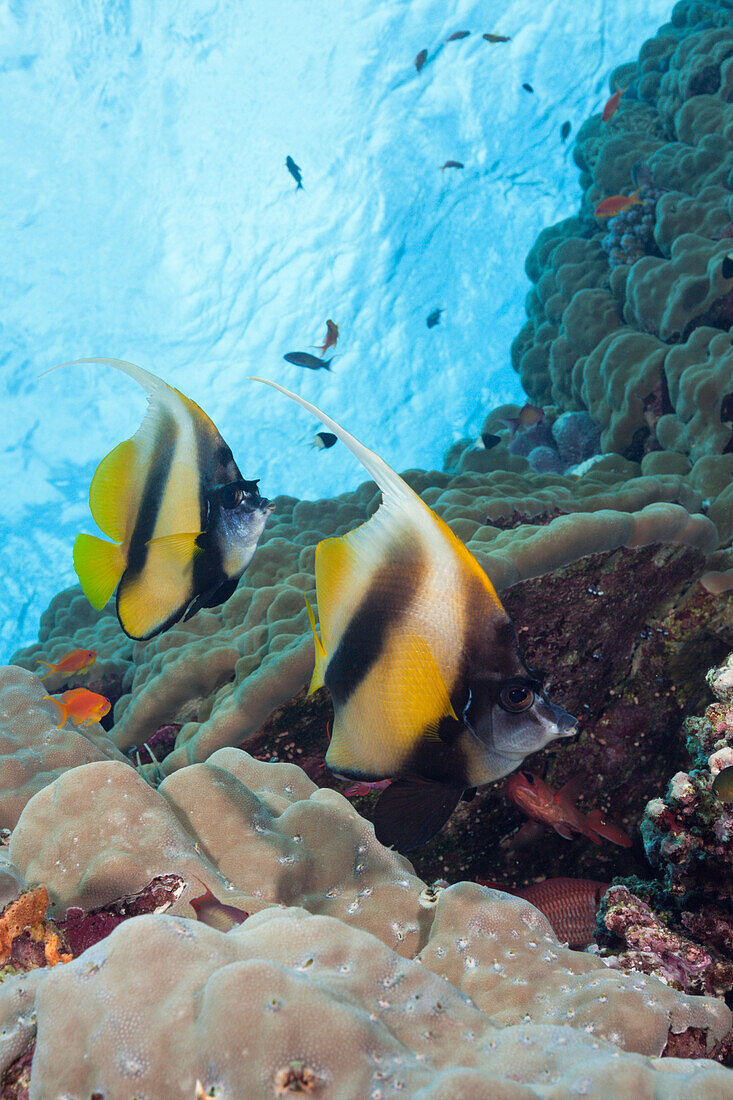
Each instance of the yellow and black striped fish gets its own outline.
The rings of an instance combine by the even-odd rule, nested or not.
[[[382,490],[382,505],[368,522],[342,537],[327,539],[317,545],[315,564],[320,638],[309,606],[317,659],[310,690],[325,684],[334,700],[334,723],[326,764],[336,773],[362,780],[397,777],[377,803],[375,825],[379,840],[407,852],[432,836],[444,824],[467,789],[491,782],[517,769],[526,757],[557,737],[575,734],[576,720],[546,698],[539,676],[528,669],[520,656],[515,631],[483,569],[451,530],[386,463],[314,406],[273,382],[261,379],[311,412],[353,452]]]
[[[73,552],[74,567],[85,594],[95,608],[102,609],[117,587],[116,608],[120,623],[130,638],[148,639],[204,606],[214,606],[228,598],[251,559],[273,505],[259,495],[256,482],[243,479],[230,450],[209,417],[195,403],[151,373],[129,363],[111,359],[84,359],[76,362],[102,363],[130,376],[148,392],[148,412],[135,436],[119,444],[104,458],[94,474],[89,493],[90,510],[97,525],[111,542],[86,533],[76,536]]]

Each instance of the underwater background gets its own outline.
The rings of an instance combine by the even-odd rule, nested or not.
[[[38,378],[50,366],[93,354],[131,360],[161,375],[204,407],[231,446],[246,478],[260,477],[262,493],[315,499],[356,487],[364,474],[343,448],[311,452],[311,424],[244,379],[251,373],[273,377],[331,412],[396,468],[442,469],[444,452],[459,437],[477,434],[488,409],[523,396],[508,348],[524,319],[524,259],[539,229],[575,211],[580,191],[571,149],[577,127],[606,100],[609,69],[636,50],[670,12],[667,1],[591,0],[586,3],[382,2],[283,0],[218,3],[47,3],[6,3],[0,10],[0,158],[3,182],[0,239],[6,262],[2,276],[2,506],[0,510],[0,644],[5,657],[35,636],[39,615],[55,592],[74,581],[70,551],[74,534],[88,523],[87,492],[93,471],[109,443],[134,432],[145,402],[135,385],[92,366]],[[284,364],[283,353],[321,342],[327,316],[341,326],[332,375]],[[482,39],[478,28],[501,30],[505,23],[512,41],[496,45]],[[290,154],[302,169],[304,190],[297,190],[283,163]],[[411,62],[424,46],[430,57],[419,74]],[[475,27],[468,39],[445,43],[449,34]],[[425,320],[436,307],[445,311],[431,330]],[[450,158],[465,164],[462,170],[438,170]],[[564,121],[572,122],[570,139],[560,140]]]

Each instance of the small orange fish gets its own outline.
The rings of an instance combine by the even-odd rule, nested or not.
[[[57,728],[62,728],[69,717],[76,726],[84,726],[98,721],[110,711],[111,707],[110,701],[102,695],[92,692],[85,688],[73,688],[62,693],[60,697],[47,696],[43,698],[51,701],[59,707],[61,715]]]
[[[205,892],[195,898],[189,899],[189,903],[196,913],[196,919],[218,930],[225,932],[245,921],[249,915],[246,911],[219,901],[200,879],[196,878]]]
[[[505,424],[509,427],[512,437],[515,436],[519,428],[526,429],[532,427],[543,420],[544,416],[544,410],[540,407],[535,406],[527,402],[520,411],[517,417],[504,418],[501,422]]]
[[[97,655],[95,651],[82,649],[76,649],[66,654],[56,664],[41,659],[37,663],[48,667],[49,671],[39,678],[43,680],[56,672],[67,674],[83,674],[89,669],[96,659]]]
[[[461,169],[464,168],[464,164],[460,162],[453,160],[447,160],[441,167],[441,172],[447,168]]]
[[[414,60],[414,64],[416,69],[418,73],[421,71],[426,61],[428,53],[427,49],[422,49],[417,55]]]
[[[323,358],[327,350],[332,347],[336,346],[339,336],[339,331],[338,326],[333,320],[329,319],[326,322],[327,331],[325,340],[323,344],[316,346],[321,354],[321,358]]]
[[[491,43],[503,43],[507,42],[511,40],[510,36],[507,36],[490,33],[484,33],[482,36],[485,40]]]
[[[620,103],[622,96],[627,88],[620,89],[617,83],[615,93],[609,98],[604,107],[601,118],[603,122],[610,120],[616,112]]]
[[[385,789],[391,784],[392,780],[388,778],[377,781],[370,782],[364,781],[357,781],[345,789],[343,793],[346,798],[363,797],[373,791],[380,791]]]
[[[632,205],[641,204],[642,200],[638,197],[640,189],[638,189],[629,196],[621,195],[614,195],[602,201],[596,208],[594,212],[597,218],[605,218],[612,217],[625,212],[630,209]]]

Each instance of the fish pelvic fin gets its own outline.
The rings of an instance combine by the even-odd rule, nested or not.
[[[95,609],[100,610],[105,606],[115,589],[125,568],[126,562],[123,548],[119,545],[88,534],[79,534],[74,541],[73,550],[73,565],[83,591],[90,603]]]
[[[324,679],[327,662],[327,653],[322,641],[317,632],[313,607],[307,597],[305,597],[305,602],[310,624],[314,639],[315,651],[315,666],[308,690],[308,695],[312,694],[324,684]]]

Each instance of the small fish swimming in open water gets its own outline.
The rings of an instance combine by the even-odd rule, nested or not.
[[[463,31],[457,31],[452,33],[445,41],[450,42],[460,40],[468,37],[472,32],[465,30]]]
[[[617,83],[616,90],[607,101],[602,112],[601,119],[603,122],[608,121],[614,116],[619,106],[622,96],[627,88],[620,89]]]
[[[329,449],[334,446],[337,441],[337,436],[332,433],[322,431],[315,434],[313,442],[313,446],[322,450]]]
[[[302,178],[302,171],[298,165],[295,162],[292,157],[288,156],[285,161],[287,169],[296,182],[297,184],[296,190],[299,189],[303,189]]]
[[[571,130],[571,122],[567,119],[562,125],[560,133],[561,137],[561,141],[564,143],[569,135]]]
[[[503,43],[507,42],[511,40],[510,36],[501,35],[492,33],[484,33],[482,36],[485,40],[491,43]]]
[[[523,91],[524,90],[529,93],[534,93],[534,89],[532,85],[526,82],[522,84]]]
[[[94,608],[102,609],[117,588],[116,607],[119,622],[130,638],[148,639],[202,607],[219,605],[231,595],[252,557],[273,506],[259,494],[256,482],[243,479],[231,451],[210,419],[198,405],[153,374],[129,363],[108,359],[79,360],[110,366],[136,380],[148,394],[148,411],[137,434],[115,447],[102,461],[94,474],[89,493],[90,510],[96,523],[111,542],[87,533],[76,536],[73,553],[74,567],[85,594]]]
[[[426,322],[426,326],[430,329],[439,324],[441,315],[445,309],[437,308],[428,315]]]
[[[617,195],[611,196],[602,201],[595,209],[594,213],[597,218],[608,218],[616,216],[627,211],[634,205],[642,204],[642,200],[638,197],[640,189],[636,189],[630,196],[622,195]]]
[[[332,347],[336,346],[339,336],[339,331],[338,326],[333,320],[329,319],[326,322],[327,331],[323,345],[316,346],[321,353],[321,357]]]
[[[47,696],[43,698],[52,702],[60,709],[61,715],[57,728],[61,729],[69,717],[76,726],[85,726],[98,721],[111,710],[111,702],[104,696],[84,688],[74,688],[62,693],[60,697]]]
[[[75,649],[64,655],[58,662],[54,663],[39,659],[37,663],[48,667],[49,671],[39,677],[42,681],[55,673],[83,675],[97,659],[96,651],[81,649]]]
[[[273,382],[258,378],[316,416],[359,459],[382,492],[382,504],[368,522],[343,536],[322,540],[316,548],[315,565],[320,637],[308,604],[316,652],[311,692],[325,683],[334,704],[334,723],[325,762],[331,771],[365,782],[396,777],[377,802],[374,821],[378,840],[406,852],[433,837],[469,790],[511,773],[528,756],[556,738],[576,733],[576,720],[548,700],[539,677],[522,662],[514,629],[486,573],[460,540],[393,469],[318,408]]]
[[[422,69],[426,61],[428,55],[428,51],[425,47],[417,54],[414,60],[414,64],[418,74]]]
[[[446,168],[459,169],[464,169],[464,163],[453,160],[447,160],[441,167],[440,171],[444,171]]]
[[[283,356],[284,360],[294,365],[314,370],[325,369],[330,371],[332,362],[334,357],[328,360],[324,360],[307,352],[290,352]]]

